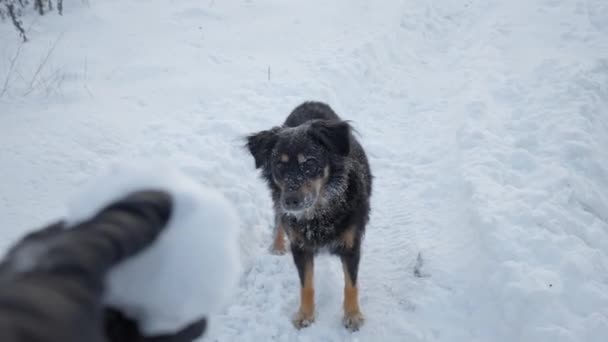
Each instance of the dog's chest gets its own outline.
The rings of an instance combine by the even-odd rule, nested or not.
[[[291,242],[299,244],[303,246],[318,247],[322,247],[331,243],[335,238],[335,227],[331,224],[325,224],[322,222],[309,222],[288,222],[286,232]]]

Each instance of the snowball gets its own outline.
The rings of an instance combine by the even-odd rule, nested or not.
[[[205,187],[170,166],[154,162],[131,164],[117,164],[87,186],[71,202],[68,209],[68,222],[73,224],[88,218],[110,203],[135,191],[148,189],[165,190],[172,195],[174,206],[168,226],[153,245],[134,257],[119,265],[110,272],[107,281],[106,303],[123,311],[126,315],[139,322],[142,333],[149,335],[175,332],[203,316],[207,317],[222,308],[226,303],[236,286],[241,267],[239,259],[238,236],[240,222],[237,213],[225,198],[218,192]]]

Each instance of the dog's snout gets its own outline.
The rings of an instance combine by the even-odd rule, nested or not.
[[[283,198],[284,205],[287,210],[298,210],[301,208],[303,201],[302,196],[297,192],[291,192],[284,195],[284,200]]]

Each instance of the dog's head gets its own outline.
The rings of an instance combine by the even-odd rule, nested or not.
[[[297,127],[278,127],[253,134],[247,137],[247,146],[254,158],[256,167],[262,169],[266,178],[278,188],[280,195],[280,204],[284,211],[295,215],[313,207],[318,202],[329,179],[332,171],[336,169],[350,153],[351,135],[351,127],[347,122],[338,120],[314,120]]]

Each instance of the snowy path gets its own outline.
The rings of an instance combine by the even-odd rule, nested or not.
[[[61,31],[65,33],[50,64],[66,77],[50,98],[42,87],[22,97],[28,82],[15,82],[7,99],[0,99],[0,170],[0,224],[16,228],[2,232],[1,250],[27,228],[63,211],[61,200],[115,158],[159,157],[171,160],[205,184],[221,189],[238,207],[245,225],[242,244],[248,269],[230,307],[212,320],[206,341],[497,341],[604,341],[608,333],[608,121],[608,6],[604,0],[430,1],[311,1],[289,6],[278,0],[182,1],[163,11],[165,1],[90,1],[90,7],[67,8],[65,18],[47,18],[34,26],[37,30],[18,67],[26,77]],[[361,263],[361,305],[367,321],[362,331],[352,334],[341,327],[342,271],[337,259],[322,256],[316,264],[317,320],[308,330],[294,330],[289,319],[297,308],[299,284],[291,256],[269,255],[271,215],[267,189],[256,176],[251,158],[241,147],[241,135],[279,124],[294,106],[306,99],[326,100],[345,118],[352,120],[370,157],[375,180],[371,217]],[[0,56],[12,54],[17,43],[11,30],[0,25],[0,38],[12,41]],[[40,25],[51,27],[51,33],[41,34]]]

